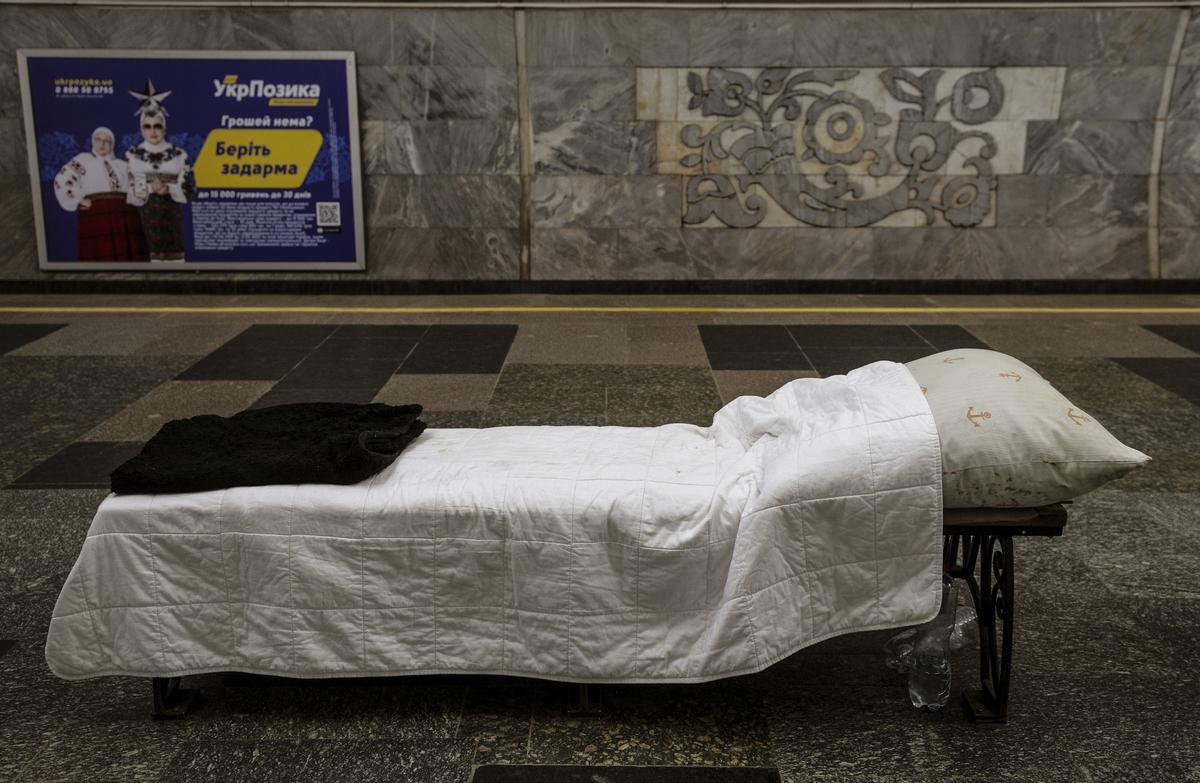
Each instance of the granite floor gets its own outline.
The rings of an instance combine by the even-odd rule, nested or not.
[[[844,297],[486,297],[389,299],[341,297],[0,297],[0,614],[0,780],[158,781],[223,780],[553,781],[1068,781],[1131,780],[1200,782],[1194,706],[1200,699],[1200,475],[1194,457],[1200,438],[1200,297]],[[420,402],[435,428],[544,423],[648,426],[675,420],[707,425],[716,409],[737,395],[766,393],[792,379],[837,373],[876,359],[907,360],[943,349],[973,346],[1006,351],[1032,365],[1119,438],[1155,457],[1150,465],[1076,502],[1065,537],[1017,541],[1016,670],[1008,726],[979,727],[966,722],[956,705],[932,714],[908,706],[904,680],[884,667],[880,648],[889,633],[853,635],[811,647],[757,675],[703,685],[603,687],[601,716],[576,718],[565,713],[566,685],[482,676],[300,682],[230,674],[190,678],[204,699],[187,721],[152,722],[147,682],[117,677],[66,683],[49,674],[41,651],[51,609],[107,485],[107,474],[169,419],[297,400]],[[533,306],[648,307],[645,312],[379,311],[387,308]],[[956,656],[954,691],[973,684],[974,650]],[[994,308],[1129,308],[1124,312],[997,312]],[[320,311],[203,311],[229,307],[326,308]],[[144,308],[125,312],[77,312],[81,305]],[[162,305],[198,308],[188,312],[154,312]],[[763,312],[761,308],[811,308],[801,312]]]

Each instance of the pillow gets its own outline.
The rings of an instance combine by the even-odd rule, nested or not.
[[[1075,498],[1149,461],[1146,455],[1119,442],[1091,416],[1073,404],[1026,364],[999,352],[976,349],[962,349],[943,352],[910,362],[906,365],[926,394],[941,440],[944,504],[945,508],[1038,506]]]

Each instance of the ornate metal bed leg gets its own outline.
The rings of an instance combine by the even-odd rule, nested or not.
[[[1006,723],[1012,663],[1014,615],[1013,541],[1011,536],[981,535],[980,582],[976,605],[979,621],[981,689],[963,692],[964,710],[973,722]],[[1001,634],[997,639],[998,624]]]
[[[181,678],[176,677],[168,678],[152,678],[153,714],[155,720],[181,719],[185,717],[197,695],[197,691],[193,689],[184,689],[180,687]]]
[[[963,708],[970,721],[984,723],[1006,723],[1012,662],[1014,617],[1013,542],[1011,535],[992,535],[981,533],[977,535],[950,535],[946,537],[944,549],[944,564],[950,576],[964,579],[970,590],[976,611],[980,646],[980,688],[963,691]],[[979,565],[979,578],[975,578],[977,561]]]
[[[567,714],[577,716],[597,716],[603,713],[599,690],[593,690],[590,685],[583,683],[569,685],[566,710]]]

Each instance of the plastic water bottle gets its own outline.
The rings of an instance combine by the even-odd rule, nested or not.
[[[975,637],[977,614],[974,606],[968,605],[958,607],[955,618],[954,627],[950,637],[949,647],[953,651],[958,651],[969,645]]]
[[[913,650],[918,636],[923,626],[916,626],[905,629],[888,640],[884,646],[886,666],[900,674],[906,674],[911,670]]]
[[[950,637],[954,629],[957,611],[956,596],[957,588],[954,580],[944,576],[941,607],[937,616],[920,628],[913,648],[911,668],[909,672],[909,697],[913,706],[930,710],[940,710],[948,701],[951,681],[950,650]]]

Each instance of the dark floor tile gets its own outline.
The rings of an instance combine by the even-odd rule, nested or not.
[[[1116,362],[1196,405],[1200,405],[1200,358],[1119,358]]]
[[[811,348],[897,347],[902,348],[923,348],[928,347],[927,341],[906,325],[852,325],[806,324],[788,326],[787,329],[799,346],[806,351]]]
[[[334,325],[312,324],[294,325],[252,325],[216,350],[206,356],[178,375],[176,380],[280,380],[335,331]]]
[[[365,387],[361,388],[299,388],[271,390],[249,407],[255,409],[278,405],[317,402],[332,402],[362,404],[370,403],[377,392],[376,388]]]
[[[697,326],[704,348],[710,355],[715,353],[750,352],[786,352],[795,351],[797,346],[787,327],[778,325],[702,325]]]
[[[601,779],[606,783],[780,783],[779,771],[772,768],[731,768],[646,766],[642,767],[606,766],[600,773],[595,766],[534,765],[486,765],[476,769],[471,783],[594,783]]]
[[[273,387],[272,391],[281,392],[285,391],[336,387],[346,389],[371,389],[371,398],[386,384],[402,361],[402,357],[392,358],[348,359],[320,356],[314,353],[299,364]]]
[[[8,651],[14,647],[18,643],[14,640],[0,640],[0,657],[4,656]]]
[[[228,344],[196,362],[177,376],[174,380],[189,381],[218,380],[280,380],[301,362],[308,353],[310,349],[285,345],[275,349],[254,347],[253,350],[240,348],[227,350]]]
[[[490,373],[497,373],[502,370],[509,348],[509,344],[485,343],[477,345],[461,344],[448,345],[441,347],[427,344],[422,340],[411,352],[397,371],[400,374]]]
[[[424,336],[430,327],[426,325],[388,324],[341,324],[328,338],[327,343],[373,343],[405,342],[415,344]]]
[[[338,327],[331,324],[256,324],[249,327],[228,343],[247,347],[273,349],[286,347],[291,348],[303,348],[311,350],[333,334]]]
[[[431,325],[397,371],[402,374],[431,373],[495,373],[501,370],[517,332],[517,326],[501,324],[463,325]]]
[[[805,352],[811,362],[813,367],[822,377],[843,374],[862,366],[881,360],[900,362],[908,362],[937,352],[931,347],[927,346],[922,348],[914,347],[875,347],[825,348],[806,348]]]
[[[989,349],[989,346],[966,329],[960,326],[951,324],[924,324],[922,325],[911,325],[910,328],[939,351],[943,351],[962,348]]]
[[[11,484],[10,488],[32,489],[37,488],[77,488],[108,487],[110,483],[110,474],[117,467],[138,454],[144,444],[123,442],[88,442],[72,444],[24,474]]]
[[[0,354],[6,353],[63,328],[67,324],[19,323],[13,324],[0,324]]]
[[[806,355],[798,349],[787,351],[776,351],[772,352],[758,351],[730,352],[732,351],[708,352],[709,367],[714,370],[784,370],[811,371],[813,367]]]
[[[1142,325],[1143,328],[1157,335],[1173,342],[1193,352],[1200,353],[1200,324],[1157,324],[1153,325]]]

